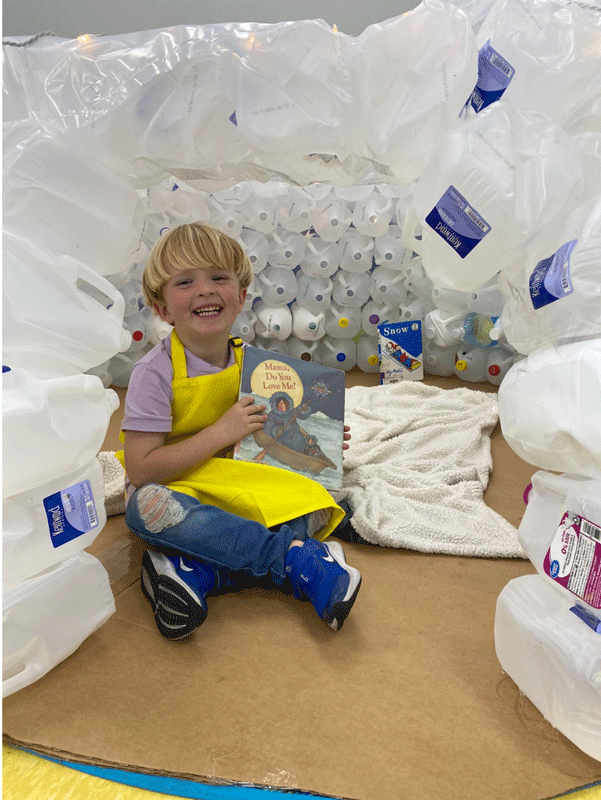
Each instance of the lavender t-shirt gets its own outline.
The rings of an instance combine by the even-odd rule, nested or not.
[[[133,366],[125,402],[122,430],[168,433],[172,430],[172,412],[171,414],[173,369],[171,357],[171,335],[156,345]],[[219,373],[221,369],[212,365],[185,349],[187,372],[190,378]],[[229,366],[235,363],[234,351],[230,346]]]

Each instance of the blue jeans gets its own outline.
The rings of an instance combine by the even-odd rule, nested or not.
[[[203,504],[189,495],[171,490],[158,484],[150,484],[135,491],[128,501],[125,517],[126,523],[133,533],[156,546],[160,550],[173,550],[227,571],[244,573],[255,578],[270,577],[276,585],[282,587],[286,581],[285,558],[292,541],[296,539],[303,541],[307,538],[307,522],[304,516],[270,529],[259,523],[231,514],[213,506]]]

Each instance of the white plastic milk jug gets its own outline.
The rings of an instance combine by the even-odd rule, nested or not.
[[[339,242],[329,242],[316,236],[307,238],[305,254],[304,258],[300,265],[300,268],[304,274],[309,275],[326,278],[331,276],[339,269],[341,248]]]
[[[328,336],[339,339],[352,339],[361,331],[361,312],[360,308],[351,306],[341,306],[333,302],[326,312],[325,317],[325,331]]]
[[[257,318],[255,313],[251,310],[247,311],[243,311],[238,314],[231,328],[231,335],[238,338],[247,343],[252,343],[255,337],[255,325]]]
[[[254,276],[247,289],[245,301],[243,307],[243,311],[247,312],[251,310],[255,301],[261,297],[261,284],[259,280],[259,276]]]
[[[173,326],[163,320],[156,314],[146,307],[142,313],[144,316],[146,324],[146,330],[148,338],[148,342],[153,345],[157,344],[160,341],[169,336],[173,329]]]
[[[304,256],[306,244],[305,237],[298,233],[292,232],[283,228],[278,228],[270,234],[270,250],[268,260],[270,265],[274,267],[284,267],[292,270],[302,262]]]
[[[325,200],[320,203],[313,213],[313,228],[319,237],[329,242],[335,242],[339,241],[349,228],[352,220],[352,216],[347,206],[343,201],[339,200],[331,193]]]
[[[307,230],[311,227],[313,212],[316,206],[316,201],[308,195],[298,190],[294,187],[290,187],[286,195],[280,199],[278,207],[278,224],[287,230],[299,233]]]
[[[288,339],[289,354],[291,357],[300,359],[304,361],[316,361],[318,357],[318,353],[319,341],[303,341],[294,336],[293,336]]]
[[[354,273],[341,269],[334,275],[332,298],[335,303],[342,306],[352,306],[358,308],[364,305],[369,299],[371,282],[369,273]]]
[[[489,383],[499,386],[507,373],[518,357],[515,351],[511,350],[499,345],[493,347],[488,351],[487,372],[487,379]]]
[[[106,523],[103,470],[99,461],[94,457],[85,467],[3,500],[3,521],[2,544],[3,574],[4,585],[8,586],[40,572],[50,566],[88,547],[95,539]]]
[[[84,551],[56,564],[36,576],[4,589],[2,594],[3,606],[3,698],[33,683],[74,652],[84,640],[109,619],[116,609],[106,570],[96,558]]]
[[[83,372],[102,363],[118,352],[126,350],[131,342],[131,336],[123,327],[124,300],[119,291],[107,280],[91,269],[69,257],[42,252],[33,242],[19,243],[5,236],[4,246],[3,315],[3,334],[4,362],[14,364],[41,376],[52,376],[52,361],[63,362]]]
[[[400,320],[405,320],[418,319],[425,320],[426,316],[435,309],[432,303],[426,299],[410,295],[406,303],[401,305],[399,309],[400,316]]]
[[[449,346],[457,343],[461,341],[463,337],[463,331],[462,324],[464,319],[463,314],[443,311],[439,309],[435,309],[427,314],[424,321],[424,336],[440,346]]]
[[[3,498],[31,489],[86,465],[99,452],[106,433],[111,415],[119,406],[119,398],[113,390],[107,390],[97,376],[83,374],[45,379],[37,378],[23,369],[5,367],[2,380],[3,428]]]
[[[533,109],[562,125],[578,105],[595,92],[595,83],[601,71],[601,55],[598,50],[599,22],[597,9],[583,5],[564,6],[559,3],[540,3],[535,0],[496,0],[478,32],[479,58],[478,80],[471,97],[471,107],[476,113],[502,97],[515,107]]]
[[[298,283],[295,274],[292,270],[283,267],[267,266],[258,276],[258,280],[260,288],[260,294],[262,299],[267,305],[274,306],[278,306],[285,305],[291,302],[296,296],[298,288]]]
[[[402,230],[397,224],[390,224],[382,235],[374,239],[374,252],[373,256],[376,264],[387,266],[392,269],[401,270],[405,267],[407,261],[412,255],[412,251],[407,251],[402,241]]]
[[[592,758],[601,760],[601,694],[600,690],[601,658],[598,633],[570,610],[577,604],[553,587],[538,573],[515,578],[506,585],[497,600],[494,630],[495,648],[501,667],[539,710],[546,720]]]
[[[253,274],[256,275],[262,271],[267,265],[269,253],[269,241],[266,235],[258,231],[247,228],[243,228],[238,237],[240,240],[251,263]]]
[[[492,316],[497,318],[501,315],[505,301],[504,297],[498,286],[498,279],[496,275],[487,285],[467,294],[467,308],[471,311],[484,315]]]
[[[404,284],[408,291],[425,301],[434,305],[432,300],[433,282],[427,275],[424,269],[420,259],[415,259],[412,263],[403,270],[404,280]]]
[[[122,286],[119,289],[124,301],[124,317],[134,316],[139,313],[145,302],[143,297],[141,280],[134,279],[130,279]]]
[[[357,123],[360,131],[357,144],[371,161],[386,165],[393,175],[396,183],[408,186],[422,174],[431,156],[439,147],[441,140],[457,118],[477,80],[477,44],[467,15],[460,7],[435,0],[425,0],[401,16],[368,27],[358,39],[355,52],[356,74],[352,83],[361,111]]]
[[[149,342],[149,336],[147,322],[147,318],[142,312],[126,317],[123,325],[125,330],[129,331],[131,335],[131,343],[127,351],[132,351],[142,350]]]
[[[330,304],[334,285],[332,280],[328,278],[323,278],[307,275],[300,272],[298,279],[298,289],[296,297],[298,303],[316,314],[327,309]]]
[[[484,349],[476,347],[462,347],[457,350],[455,357],[455,374],[463,380],[470,382],[486,382],[487,372],[488,354]]]
[[[365,304],[361,310],[361,325],[363,332],[369,336],[379,338],[378,325],[384,322],[396,322],[400,321],[400,310],[398,305],[380,304],[371,299]]]
[[[499,419],[504,437],[511,448],[524,460],[542,469],[583,475],[597,478],[601,477],[601,416],[599,412],[599,398],[601,391],[601,340],[597,339],[559,346],[555,348],[538,351],[516,362],[507,373],[498,391]]]
[[[504,334],[508,342],[521,352],[526,354],[545,347],[574,340],[601,336],[601,194],[574,211],[563,221],[542,232],[531,241],[514,265],[499,277],[499,286],[505,300],[501,321]]]
[[[371,273],[370,286],[371,297],[377,302],[399,306],[406,301],[408,291],[405,285],[403,272],[393,270],[385,266],[376,266]]]
[[[568,474],[557,475],[543,471],[537,471],[531,478],[531,487],[525,496],[527,507],[518,529],[518,537],[528,557],[539,573],[564,591],[569,592],[573,600],[581,603],[596,614],[601,614],[601,480]]]
[[[323,337],[325,333],[325,313],[322,311],[315,312],[297,302],[293,302],[290,307],[292,316],[292,331],[294,336],[305,341],[315,341]]]
[[[374,242],[373,238],[365,235],[351,228],[344,236],[341,242],[342,248],[340,259],[340,267],[349,272],[360,273],[364,273],[370,270],[373,264],[373,258]]]
[[[292,317],[290,309],[287,305],[277,306],[271,306],[260,300],[252,307],[257,316],[257,320],[255,326],[255,332],[258,337],[265,338],[275,338],[281,340],[286,340],[292,331]]]
[[[456,347],[452,346],[441,346],[437,344],[431,339],[423,337],[423,349],[424,371],[428,374],[440,376],[450,376],[455,375]]]
[[[417,183],[409,213],[403,229],[403,242],[422,257],[424,268],[435,285],[460,291],[475,291],[513,260],[518,248],[541,228],[559,219],[576,204],[582,181],[581,158],[575,141],[558,126],[536,112],[515,109],[502,99],[471,119],[455,126],[431,160]]]
[[[357,200],[353,213],[352,221],[354,226],[359,233],[372,237],[379,237],[385,234],[391,221],[394,210],[393,204],[391,199],[384,196],[377,192],[373,191],[367,198]]]
[[[245,217],[242,209],[229,204],[221,203],[212,195],[208,201],[210,213],[210,224],[216,228],[224,232],[230,237],[235,238],[239,236],[242,230],[245,221]]]
[[[324,365],[347,371],[351,370],[356,364],[357,346],[353,339],[337,339],[326,335],[321,341],[322,362]]]
[[[374,373],[379,372],[380,368],[379,349],[379,339],[375,336],[362,335],[357,342],[357,366],[363,371],[369,373]]]
[[[431,295],[432,300],[435,306],[440,309],[445,311],[458,313],[461,312],[467,313],[467,301],[471,293],[461,292],[441,287],[433,287]]]
[[[258,231],[264,234],[268,234],[275,230],[277,223],[277,200],[273,197],[265,197],[260,195],[253,191],[242,205],[242,210],[244,214],[244,225],[248,228]]]
[[[95,274],[108,275],[123,271],[135,260],[140,249],[144,212],[140,198],[130,179],[96,157],[77,137],[64,135],[55,130],[50,133],[37,122],[28,120],[19,128],[28,139],[16,143],[9,137],[4,139],[3,182],[3,228],[17,239],[34,241],[41,250],[81,261]]]

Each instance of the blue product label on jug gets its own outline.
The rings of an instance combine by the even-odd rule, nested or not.
[[[573,240],[563,245],[550,257],[540,261],[532,273],[529,280],[529,287],[532,303],[535,310],[539,309],[568,295],[573,292],[570,270],[570,262],[571,254],[578,240]]]
[[[470,98],[471,105],[477,113],[501,97],[515,74],[515,70],[490,44],[490,38],[479,51],[478,66],[478,80]]]
[[[44,503],[52,544],[56,548],[88,532],[99,525],[91,484],[89,480],[85,480],[79,483],[55,493],[44,499]]]
[[[465,258],[473,249],[490,231],[491,227],[484,219],[468,202],[452,184],[426,218],[426,223],[454,249],[461,258]]]

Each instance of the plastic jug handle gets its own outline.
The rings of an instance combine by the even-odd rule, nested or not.
[[[402,241],[406,248],[411,249],[419,255],[422,255],[422,240],[417,238],[417,233],[419,225],[419,219],[415,210],[411,206],[408,211],[407,216],[402,228]]]
[[[25,663],[25,667],[17,673],[6,679],[3,679],[2,686],[2,694],[3,698],[25,687],[34,682],[37,678],[41,677],[43,672],[37,662]],[[34,650],[33,641],[28,649]]]
[[[122,353],[128,350],[133,340],[132,333],[124,328],[122,334],[118,352]]]

